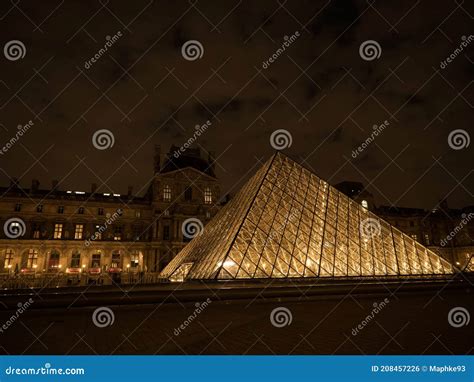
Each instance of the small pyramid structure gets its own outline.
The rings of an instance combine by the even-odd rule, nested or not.
[[[236,195],[205,227],[202,233],[194,238],[162,271],[161,276],[174,281],[180,281],[196,279],[207,280],[286,278],[412,276],[452,274],[454,270],[450,263],[372,213],[287,156],[276,152],[241,189]]]

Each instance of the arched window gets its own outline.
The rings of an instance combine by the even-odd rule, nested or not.
[[[57,271],[59,267],[60,261],[60,255],[58,251],[54,250],[52,250],[49,257],[48,268],[49,271]]]
[[[171,189],[169,185],[165,185],[163,189],[163,200],[166,201],[171,201]]]

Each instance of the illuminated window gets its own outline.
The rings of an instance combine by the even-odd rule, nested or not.
[[[95,234],[96,240],[102,240],[102,234],[101,230],[102,230],[100,225],[95,225]]]
[[[60,256],[59,252],[55,251],[52,251],[50,254],[48,266],[49,271],[50,270],[56,270],[59,268]]]
[[[185,190],[184,195],[184,199],[187,201],[191,201],[192,199],[192,189],[191,187],[187,187]]]
[[[164,212],[164,216],[169,216],[169,210],[165,210]]]
[[[13,260],[13,251],[12,249],[9,249],[5,250],[5,255],[4,268],[9,268],[10,265],[11,267]]]
[[[204,191],[204,200],[205,204],[211,204],[212,202],[212,192],[210,188],[208,187],[206,187]]]
[[[38,251],[33,249],[30,249],[28,253],[27,266],[27,268],[33,268],[37,265],[38,257]]]
[[[72,254],[70,266],[72,268],[79,268],[80,266],[81,253],[77,252],[77,251]]]
[[[166,201],[171,201],[171,190],[170,186],[166,185],[165,185],[163,189],[163,200]]]
[[[137,253],[135,253],[131,255],[131,268],[137,268],[139,265],[139,254]]]
[[[120,268],[120,264],[121,256],[120,252],[115,252],[112,254],[111,267],[112,268]]]
[[[426,245],[430,245],[430,239],[429,234],[424,234],[425,243]]]
[[[33,239],[39,239],[40,237],[41,227],[39,223],[33,223],[32,226]]]
[[[54,229],[54,234],[53,238],[56,239],[60,239],[62,238],[63,224],[61,223],[56,223]]]
[[[416,241],[417,239],[417,235],[415,234],[411,234],[410,237],[414,240]]]
[[[83,235],[83,231],[84,225],[82,224],[76,224],[75,229],[75,239],[82,239]]]
[[[366,200],[362,200],[361,203],[362,206],[366,209],[368,209],[368,202]]]
[[[122,227],[120,226],[116,226],[114,230],[114,235],[113,239],[116,241],[118,241],[122,240]]]
[[[91,268],[99,268],[101,265],[101,253],[99,252],[92,255],[91,264]]]

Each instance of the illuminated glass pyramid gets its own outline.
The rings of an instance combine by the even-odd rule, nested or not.
[[[239,279],[394,276],[432,275],[453,273],[453,268],[448,262],[376,216],[297,163],[278,152],[251,178],[237,194],[208,224],[200,235],[195,237],[164,269],[161,275],[175,282],[190,279]]]

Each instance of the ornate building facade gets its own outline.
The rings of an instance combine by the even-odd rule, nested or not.
[[[0,272],[4,275],[51,275],[58,274],[94,277],[127,273],[159,272],[184,246],[191,239],[183,234],[183,222],[191,218],[205,225],[219,209],[220,187],[214,172],[214,161],[211,154],[204,158],[200,150],[189,148],[176,157],[171,154],[179,148],[173,146],[163,160],[160,149],[157,145],[154,160],[155,175],[144,196],[135,196],[131,186],[125,194],[97,192],[97,186],[93,184],[90,191],[61,190],[57,182],[53,182],[51,189],[41,189],[38,181],[33,180],[30,188],[24,188],[13,179],[9,187],[0,188],[0,217],[2,228],[0,235]]]

